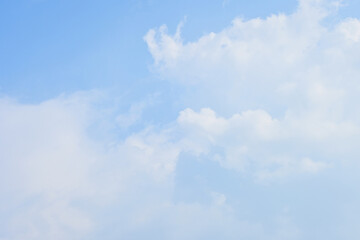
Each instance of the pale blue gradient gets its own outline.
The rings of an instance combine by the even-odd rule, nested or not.
[[[197,38],[204,33],[218,31],[228,25],[235,16],[242,16],[246,18],[259,17],[264,17],[272,13],[293,11],[296,6],[296,1],[281,0],[273,1],[227,1],[224,5],[221,0],[203,1],[164,1],[158,0],[104,1],[82,1],[22,0],[18,1],[0,1],[0,94],[14,96],[24,101],[36,102],[56,96],[64,92],[69,92],[99,88],[103,89],[116,88],[118,92],[141,91],[141,96],[146,94],[137,88],[144,84],[153,85],[154,76],[149,74],[148,66],[152,61],[142,38],[149,29],[166,23],[173,32],[178,23],[186,17],[187,21],[183,34],[185,39],[192,40]]]
[[[167,65],[156,65],[144,37],[153,28],[156,33],[165,23],[170,39],[175,33],[178,26],[182,21],[181,44],[198,44],[201,38],[227,29],[235,18],[240,17],[245,21],[256,18],[264,19],[275,14],[290,15],[297,11],[298,2],[294,0],[204,0],[194,1],[138,0],[120,1],[48,0],[4,1],[0,2],[0,240],[62,239],[205,240],[231,239],[262,240],[356,240],[360,238],[359,150],[357,146],[360,134],[355,126],[359,121],[357,92],[357,71],[358,55],[342,64],[346,78],[334,80],[333,88],[315,88],[313,100],[311,91],[297,92],[289,94],[292,105],[280,98],[272,101],[281,91],[264,96],[254,92],[263,86],[251,79],[246,97],[233,98],[243,100],[225,105],[235,74],[225,61],[225,67],[215,71],[213,86],[204,81],[195,86],[184,82],[182,74],[188,69],[176,66],[165,72]],[[323,23],[331,39],[336,24],[347,18],[360,18],[360,1],[347,0],[339,10],[331,13]],[[324,136],[311,135],[312,126],[322,128],[316,122],[324,107],[321,103],[342,97],[346,100],[337,113],[337,104],[328,108],[335,120],[329,123],[320,117],[320,123],[326,126]],[[338,36],[331,41],[318,44],[314,56],[318,57],[328,45],[334,44],[335,54],[351,55],[344,50],[359,43],[340,45]],[[285,125],[286,134],[274,138],[255,134],[258,121],[265,124],[265,129]],[[289,80],[303,82],[295,63]],[[312,56],[304,69],[311,71],[313,62],[320,65],[328,59],[313,60]],[[224,161],[234,146],[236,163]],[[213,71],[205,64],[199,75]],[[249,154],[244,156],[240,149],[249,146]],[[222,76],[230,79],[226,89]],[[275,176],[260,178],[267,171]],[[245,168],[236,164],[246,160]],[[267,93],[267,85],[260,91]],[[263,77],[259,66],[259,78]],[[191,57],[184,56],[191,63]]]

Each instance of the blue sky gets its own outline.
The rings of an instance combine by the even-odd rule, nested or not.
[[[218,1],[108,1],[101,3],[97,1],[34,1],[2,1],[1,6],[1,63],[3,67],[1,73],[1,84],[2,94],[10,94],[19,97],[25,101],[39,101],[56,96],[64,92],[69,92],[81,89],[106,88],[118,87],[120,92],[134,82],[139,82],[145,78],[155,78],[148,72],[148,66],[152,61],[143,40],[144,34],[151,28],[166,24],[173,30],[186,15],[188,21],[187,26],[184,30],[184,37],[189,40],[193,40],[205,33],[212,31],[217,31],[228,25],[234,17],[240,15],[248,18],[256,16],[266,16],[270,13],[277,12],[287,12],[293,10],[296,5],[296,1],[275,1],[270,5],[264,6],[264,1],[255,1],[249,4],[245,1],[222,2]]]
[[[186,239],[263,239],[267,240],[358,239],[360,235],[358,175],[360,152],[357,145],[360,139],[360,116],[358,112],[360,65],[360,2],[353,0],[315,0],[237,1],[233,0],[189,1],[132,0],[126,1],[73,1],[27,0],[28,1],[0,1],[0,240],[35,239],[159,239],[181,240]]]

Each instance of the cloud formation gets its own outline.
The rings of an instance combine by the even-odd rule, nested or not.
[[[351,18],[338,20],[334,23],[333,19],[342,1],[301,0],[295,13],[289,15],[279,14],[270,16],[264,19],[259,18],[247,20],[235,18],[231,26],[219,32],[206,34],[193,42],[185,42],[181,37],[179,27],[174,35],[167,34],[166,26],[150,30],[144,38],[154,59],[154,67],[164,78],[181,84],[188,89],[184,96],[184,104],[189,108],[181,112],[178,121],[192,128],[192,139],[199,139],[193,136],[196,131],[214,146],[221,146],[224,153],[216,158],[225,166],[240,170],[247,164],[266,165],[272,163],[279,165],[278,171],[291,173],[296,170],[316,172],[331,164],[343,154],[348,153],[350,144],[359,136],[359,115],[354,112],[359,96],[358,80],[360,73],[356,66],[359,49],[358,27],[359,20]],[[215,112],[230,118],[217,117]],[[329,149],[335,156],[329,156]],[[197,113],[192,108],[201,110]],[[355,154],[357,149],[352,149]]]
[[[231,25],[218,33],[208,33],[193,42],[185,42],[182,38],[180,25],[174,35],[167,34],[166,26],[150,30],[144,38],[154,59],[153,69],[169,82],[179,84],[183,87],[180,100],[182,108],[176,119],[166,124],[149,123],[142,112],[150,105],[142,101],[133,104],[128,111],[113,116],[102,109],[101,96],[98,92],[81,92],[56,98],[37,104],[22,104],[7,98],[0,98],[0,197],[0,231],[0,239],[142,239],[147,238],[160,239],[319,239],[313,236],[335,239],[356,231],[357,215],[356,201],[350,202],[327,190],[317,176],[342,191],[347,179],[338,177],[337,168],[345,176],[353,176],[352,170],[357,168],[360,116],[356,109],[359,98],[358,80],[360,76],[358,61],[360,41],[360,20],[351,18],[332,21],[341,1],[301,0],[297,10],[289,15],[281,14],[247,20],[236,18]],[[145,128],[114,137],[118,133],[142,121]],[[308,213],[325,225],[313,227],[304,214]],[[178,193],[182,190],[192,193],[188,199]],[[185,174],[179,166],[191,162]],[[111,121],[113,127],[103,127]],[[338,205],[338,210],[328,211]]]
[[[266,234],[259,223],[238,219],[231,207],[227,204],[225,195],[213,192],[208,196],[213,200],[206,204],[177,202],[173,202],[174,181],[179,154],[188,151],[186,135],[182,134],[180,138],[175,136],[180,131],[177,125],[158,130],[150,128],[132,134],[116,142],[102,141],[92,135],[90,129],[101,125],[93,124],[100,120],[103,112],[95,107],[99,97],[95,92],[84,92],[68,96],[64,96],[35,105],[21,104],[9,99],[2,99],[0,105],[2,123],[0,129],[1,186],[0,193],[5,197],[1,199],[1,235],[8,239],[69,239],[100,238],[109,234],[116,237],[141,239],[150,234],[157,239],[215,239],[225,236],[229,239],[236,239],[240,236],[259,236],[277,235],[277,230]],[[184,125],[187,120],[184,111],[179,117],[179,124]],[[212,130],[211,122],[207,127]]]

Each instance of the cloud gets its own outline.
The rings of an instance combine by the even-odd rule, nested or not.
[[[22,104],[10,99],[0,99],[0,116],[2,120],[0,126],[0,194],[5,197],[1,199],[0,221],[4,223],[0,228],[0,235],[5,236],[9,239],[80,239],[96,233],[95,229],[102,227],[105,222],[98,222],[97,214],[117,204],[130,205],[135,201],[134,210],[126,210],[130,214],[143,203],[138,197],[145,198],[156,190],[156,199],[161,198],[168,194],[179,151],[178,147],[170,142],[166,133],[158,132],[147,129],[130,135],[114,143],[106,138],[98,138],[93,128],[101,128],[102,124],[95,124],[99,121],[108,121],[107,116],[103,116],[103,109],[96,106],[101,100],[101,96],[95,92],[82,92],[49,100],[38,104]],[[117,221],[126,219],[113,215]]]
[[[218,33],[208,33],[193,42],[186,42],[182,39],[180,25],[174,35],[167,34],[166,26],[150,30],[144,38],[154,59],[154,69],[165,79],[184,87],[179,100],[181,107],[177,118],[165,124],[149,124],[142,113],[148,103],[140,101],[131,105],[128,112],[111,115],[104,114],[104,105],[98,104],[103,95],[97,92],[84,92],[56,98],[37,104],[22,104],[7,98],[0,98],[0,196],[0,222],[0,236],[9,239],[104,239],[108,238],[141,239],[152,237],[159,239],[302,239],[303,233],[312,229],[307,221],[301,221],[303,213],[322,214],[303,203],[301,199],[315,195],[324,189],[320,182],[302,185],[298,194],[290,179],[313,180],[324,172],[334,173],[336,167],[346,172],[355,165],[359,155],[358,151],[360,114],[356,111],[359,93],[358,81],[359,23],[358,19],[346,19],[330,24],[340,1],[301,0],[295,13],[288,15],[281,14],[247,20],[236,18],[231,25]],[[187,170],[203,180],[200,192],[193,178],[182,188],[197,191],[204,197],[185,202],[175,196],[180,184],[178,164],[189,159],[193,162]],[[340,197],[329,194],[313,204],[321,207],[325,198],[337,207]],[[298,219],[293,220],[292,215],[282,210],[288,203],[293,210],[299,208]],[[118,135],[124,129],[129,129],[141,121],[144,127]],[[225,171],[230,183],[215,174]],[[295,198],[277,192],[296,193]],[[336,229],[327,227],[327,234],[333,234]],[[104,123],[111,122],[111,127],[103,129]],[[341,185],[335,176],[331,181]],[[197,170],[196,160],[201,163]],[[205,171],[214,178],[206,177]]]
[[[91,98],[95,98],[96,94],[84,95],[80,93],[70,98],[62,98],[49,100],[38,105],[19,104],[9,99],[0,99],[0,115],[2,120],[0,126],[0,167],[1,171],[0,178],[0,192],[3,197],[1,201],[3,206],[1,210],[4,223],[0,230],[2,236],[5,232],[8,239],[64,239],[72,236],[76,236],[89,230],[93,223],[84,212],[72,206],[71,202],[85,197],[90,197],[95,188],[90,177],[92,165],[96,162],[96,157],[92,148],[92,144],[84,134],[84,129],[88,126],[90,118],[89,103]]]
[[[179,83],[186,88],[182,100],[186,109],[179,114],[178,123],[189,135],[183,142],[196,155],[207,154],[208,158],[217,160],[223,167],[257,175],[261,172],[275,171],[270,176],[288,176],[296,172],[317,172],[334,163],[339,164],[345,156],[355,161],[358,151],[352,143],[358,139],[360,122],[359,116],[355,111],[359,97],[358,79],[360,75],[356,57],[359,53],[358,34],[358,20],[354,18],[342,19],[336,18],[337,11],[343,1],[301,0],[295,13],[287,15],[283,14],[272,15],[264,19],[258,18],[246,20],[235,18],[230,26],[217,33],[209,33],[192,42],[186,42],[178,32],[174,36],[168,34],[165,27],[150,30],[144,38],[155,61],[153,67],[165,79]]]
[[[353,126],[341,125],[319,126],[324,123],[319,123],[318,129],[305,129],[309,126],[301,126],[305,120],[300,120],[300,126],[296,125],[292,118],[280,120],[274,119],[266,112],[262,110],[250,111],[246,111],[240,114],[236,114],[227,119],[216,116],[215,112],[209,109],[203,109],[197,113],[190,109],[187,109],[180,113],[178,120],[179,127],[184,131],[185,137],[181,140],[184,150],[192,153],[197,156],[204,155],[208,158],[219,162],[221,166],[238,171],[243,174],[251,175],[261,180],[267,180],[272,177],[284,177],[298,173],[315,173],[330,166],[330,160],[323,162],[325,158],[321,156],[320,161],[314,161],[304,155],[300,155],[296,148],[300,148],[307,145],[306,142],[319,138],[323,141],[333,138],[337,139],[344,134],[354,135],[358,130]],[[289,150],[283,147],[289,145],[289,142],[294,142],[297,146],[291,146]],[[312,119],[309,124],[310,126],[317,123]],[[321,152],[320,148],[316,151]]]
[[[141,121],[143,113],[145,110],[147,108],[154,105],[158,96],[158,94],[154,94],[149,96],[144,100],[140,100],[142,101],[132,103],[127,113],[122,113],[117,116],[117,122],[119,126],[125,129],[127,129],[134,125],[135,125]]]
[[[165,27],[150,30],[145,37],[148,47],[154,58],[154,68],[166,79],[180,83],[189,89],[182,98],[185,106],[194,108],[209,107],[222,114],[228,115],[247,110],[263,109],[277,116],[284,115],[286,111],[301,107],[309,108],[321,101],[331,104],[326,98],[330,95],[322,95],[319,91],[317,97],[311,95],[314,88],[321,88],[331,91],[341,91],[347,96],[355,96],[356,78],[360,74],[355,66],[356,62],[355,57],[359,49],[352,39],[356,39],[356,19],[346,19],[330,24],[332,17],[336,12],[333,1],[300,1],[298,9],[293,14],[287,15],[282,14],[272,15],[264,19],[258,18],[246,20],[235,18],[230,26],[219,32],[206,34],[192,42],[185,42],[178,31],[175,35],[168,34]],[[347,104],[345,96],[338,96],[335,107],[340,108]],[[346,78],[347,85],[342,84]]]
[[[101,94],[90,92],[82,92],[49,100],[38,104],[20,104],[13,100],[0,99],[0,112],[2,121],[0,125],[0,178],[1,182],[0,189],[1,196],[0,221],[4,223],[0,228],[0,235],[10,239],[81,239],[108,236],[124,238],[134,237],[140,239],[150,235],[159,239],[214,239],[218,238],[237,239],[242,236],[267,238],[277,234],[275,230],[271,232],[263,231],[261,222],[243,220],[235,215],[224,194],[212,191],[208,193],[213,200],[207,204],[175,202],[173,196],[175,182],[176,168],[181,153],[188,151],[184,144],[188,136],[184,132],[179,135],[180,127],[176,123],[159,128],[149,127],[119,139],[115,142],[96,137],[92,128],[98,128],[102,124],[94,124],[103,117],[103,108],[98,109]],[[221,136],[226,128],[213,131],[213,126],[217,124],[217,118],[211,110],[205,109],[199,114],[187,109],[179,115],[180,125],[193,124],[208,120],[203,131],[212,136]],[[222,119],[223,123],[227,125],[227,120]]]
[[[360,38],[360,21],[357,19],[351,18],[349,18],[345,20],[338,25],[336,30],[341,34],[343,38],[345,38],[348,42],[350,44],[359,42]]]

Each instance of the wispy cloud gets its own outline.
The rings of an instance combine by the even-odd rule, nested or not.
[[[149,123],[144,113],[149,107],[156,108],[158,101],[170,101],[162,95],[153,95],[131,104],[127,110],[118,114],[104,114],[100,92],[82,92],[66,95],[36,104],[22,104],[7,98],[0,98],[0,214],[0,238],[9,239],[241,239],[313,239],[312,231],[327,230],[321,236],[342,236],[342,229],[357,234],[356,228],[349,224],[358,214],[350,214],[349,208],[357,209],[358,201],[351,203],[340,196],[345,181],[353,182],[354,186],[347,186],[349,193],[355,187],[358,173],[360,114],[356,111],[359,98],[358,80],[360,76],[358,65],[360,37],[360,20],[353,18],[341,19],[330,26],[327,21],[335,16],[341,1],[301,0],[297,10],[289,15],[281,14],[247,20],[236,18],[230,26],[219,32],[206,34],[191,43],[181,37],[181,23],[173,36],[168,33],[166,26],[150,30],[144,38],[153,57],[155,70],[181,92],[176,106],[183,106],[175,118],[166,123]],[[186,191],[198,192],[202,197],[193,196],[187,201],[175,196],[180,187]],[[187,161],[193,163],[183,176],[179,166]],[[325,214],[338,217],[332,222],[324,221]],[[315,224],[308,221],[308,213],[319,221]],[[112,122],[111,127],[103,129],[101,122]],[[332,207],[342,205],[348,208],[331,211]],[[112,137],[125,129],[131,129],[124,135]],[[317,176],[324,176],[323,180],[315,182]],[[110,137],[97,137],[98,132]],[[168,109],[159,109],[165,114]],[[337,187],[337,192],[328,190]]]

